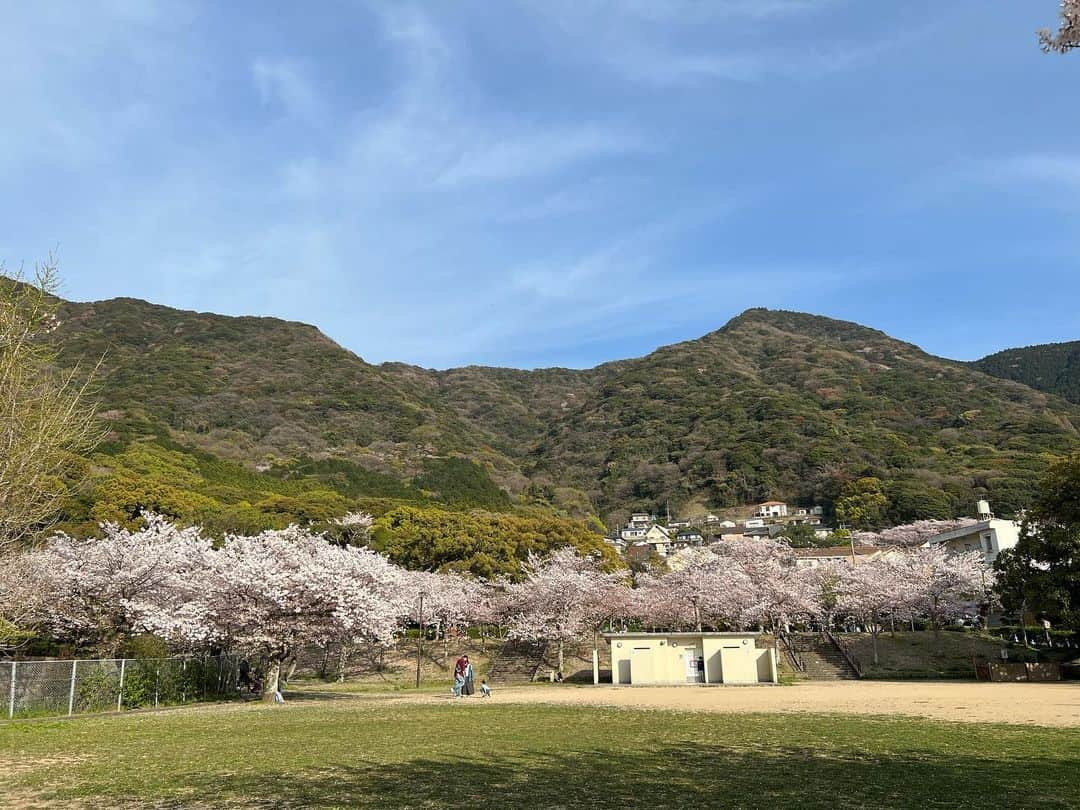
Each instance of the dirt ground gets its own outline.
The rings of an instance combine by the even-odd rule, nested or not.
[[[923,717],[947,721],[1003,723],[1080,728],[1080,684],[1050,683],[901,682],[841,681],[837,682],[804,682],[792,686],[704,687],[526,686],[498,690],[491,700],[503,703],[538,703],[742,713],[824,713]],[[449,698],[428,696],[416,700],[443,701]],[[464,702],[481,702],[477,697]]]

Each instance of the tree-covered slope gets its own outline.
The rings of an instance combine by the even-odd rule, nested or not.
[[[1055,394],[1075,403],[1080,403],[1080,341],[1046,344],[1005,350],[988,356],[971,364],[978,369],[995,377],[1018,381],[1038,390]]]
[[[1001,513],[1025,504],[1049,456],[1080,446],[1080,407],[1016,382],[996,379],[962,363],[944,360],[860,325],[797,313],[751,310],[703,338],[665,347],[645,357],[609,363],[590,370],[547,369],[535,371],[474,367],[435,371],[398,363],[370,365],[309,326],[267,318],[237,318],[178,311],[127,298],[90,304],[65,304],[60,335],[67,363],[104,356],[98,387],[102,409],[118,437],[137,438],[142,425],[156,425],[171,441],[254,467],[286,470],[292,479],[312,477],[352,497],[394,497],[395,480],[440,503],[499,509],[509,505],[492,480],[521,504],[555,506],[574,514],[597,513],[611,521],[630,509],[716,508],[772,497],[831,503],[851,480],[870,476],[882,480],[892,519],[968,514],[975,496],[989,496]]]
[[[569,480],[588,490],[603,512],[632,507],[661,509],[696,499],[717,507],[775,497],[831,502],[854,477],[872,476],[885,480],[895,518],[932,517],[969,512],[975,496],[987,495],[1005,512],[1023,505],[1045,464],[1043,457],[1078,445],[1079,408],[1021,385],[992,378],[956,362],[936,358],[880,332],[849,323],[795,313],[751,310],[701,339],[663,348],[646,357],[626,363],[604,377],[588,403],[553,425],[534,455],[533,476]]]

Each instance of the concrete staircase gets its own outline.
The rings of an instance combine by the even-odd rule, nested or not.
[[[790,638],[797,655],[804,667],[804,671],[797,673],[802,677],[812,680],[858,679],[860,675],[851,665],[841,650],[826,636],[816,633],[794,633]]]
[[[492,663],[487,676],[488,681],[493,684],[503,684],[528,683],[534,680],[536,673],[544,663],[547,645],[507,640]]]

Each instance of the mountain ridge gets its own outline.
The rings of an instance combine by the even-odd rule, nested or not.
[[[1080,341],[1070,341],[1011,348],[996,352],[971,363],[972,366],[990,375],[1019,382],[1039,390],[1058,395],[1074,403],[1080,403]]]
[[[107,357],[98,383],[102,404],[118,426],[160,424],[173,440],[252,467],[288,464],[299,458],[346,460],[371,473],[406,481],[422,473],[429,459],[462,456],[480,465],[513,497],[582,516],[597,513],[616,522],[627,509],[709,508],[777,497],[830,504],[851,479],[868,475],[889,483],[893,502],[921,501],[898,507],[897,516],[947,516],[978,496],[991,496],[1008,509],[1020,508],[1045,455],[1079,445],[1080,407],[1017,382],[990,376],[966,363],[933,356],[916,346],[861,324],[786,310],[751,308],[699,338],[662,346],[642,356],[605,362],[588,369],[522,369],[476,365],[438,370],[392,361],[372,365],[313,326],[267,316],[233,316],[178,310],[129,297],[82,304],[63,302],[58,337],[67,366],[82,358]]]

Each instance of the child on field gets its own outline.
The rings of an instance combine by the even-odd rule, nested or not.
[[[487,698],[491,697],[491,690],[489,686],[486,682],[486,678],[481,680],[480,688],[481,698]]]
[[[457,674],[455,677],[452,689],[452,693],[455,698],[459,698],[462,697],[462,690],[465,684],[465,679],[463,675]]]

